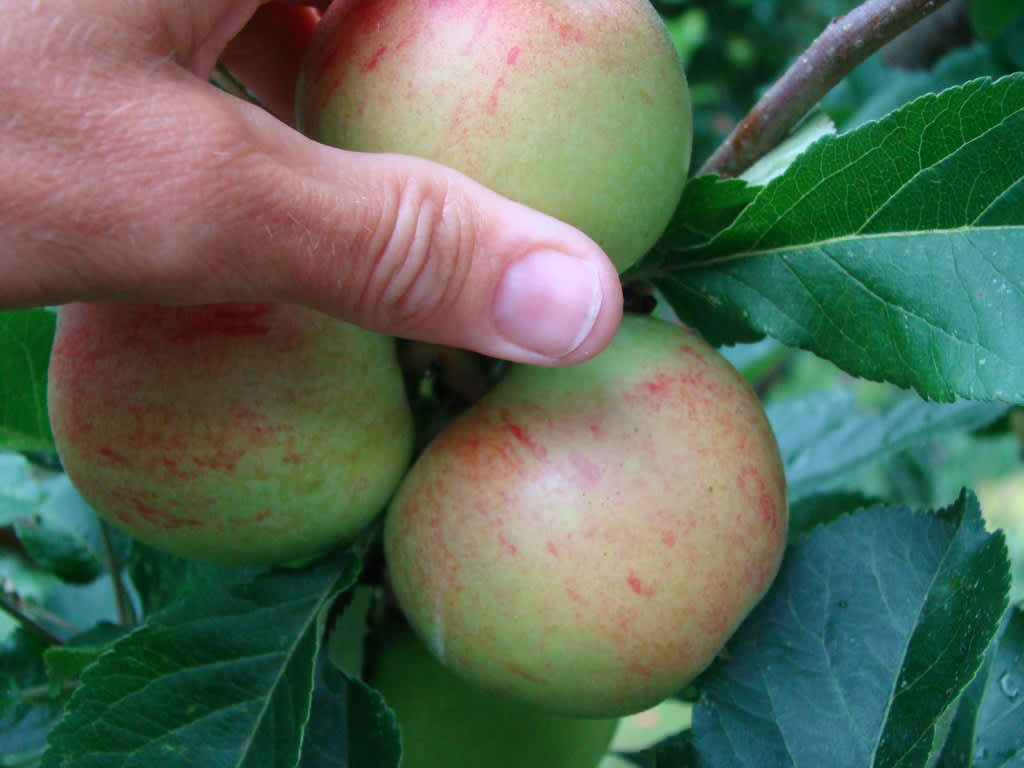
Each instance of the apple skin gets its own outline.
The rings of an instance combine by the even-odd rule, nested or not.
[[[688,170],[692,141],[692,118],[688,87],[681,63],[661,19],[646,0],[359,0],[331,6],[315,32],[300,77],[296,111],[299,128],[318,141],[351,150],[415,155],[448,165],[502,194],[576,226],[601,245],[621,272],[638,260],[663,232],[678,202]]]
[[[371,637],[371,655],[365,681],[382,693],[388,706],[395,712],[402,733],[402,768],[595,768],[607,752],[618,722],[614,719],[597,720],[563,718],[481,690],[465,682],[436,661],[404,623],[389,622]]]
[[[280,565],[317,555],[357,535],[384,508],[411,460],[413,425],[392,340],[307,309],[281,304],[223,304],[181,308],[146,305],[71,304],[61,308],[50,363],[48,405],[58,452],[72,482],[102,517],[156,548],[186,557],[234,565]]]
[[[708,665],[774,580],[786,542],[788,515],[783,471],[777,445],[759,401],[736,370],[692,330],[659,320],[628,315],[611,346],[591,361],[569,368],[516,367],[483,399],[453,422],[420,455],[392,502],[385,525],[385,549],[392,588],[409,623],[443,663],[477,685],[568,716],[618,717],[645,709],[679,690]]]

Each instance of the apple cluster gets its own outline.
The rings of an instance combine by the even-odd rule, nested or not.
[[[570,368],[512,367],[490,392],[448,425],[413,461],[414,426],[392,340],[300,307],[272,304],[171,307],[79,304],[61,308],[50,373],[49,407],[59,451],[68,475],[103,517],[157,548],[185,556],[244,565],[278,565],[302,561],[356,537],[386,507],[384,546],[390,587],[411,628],[442,666],[478,690],[501,694],[556,717],[614,718],[643,709],[676,692],[709,664],[775,577],[787,537],[786,491],[778,449],[758,399],[734,368],[693,330],[665,320],[627,315],[612,346],[592,360]],[[665,228],[685,183],[693,134],[684,72],[660,19],[646,0],[362,0],[334,4],[317,29],[301,79],[297,112],[301,129],[318,141],[357,151],[409,153],[446,163],[505,195],[576,225],[603,247],[621,271],[638,261]]]

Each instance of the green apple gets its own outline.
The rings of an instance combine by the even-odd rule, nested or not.
[[[608,749],[618,721],[563,718],[502,697],[486,693],[460,679],[436,661],[405,625],[394,621],[371,636],[366,682],[381,692],[388,706],[395,712],[401,730],[402,768],[595,768]]]
[[[314,556],[356,536],[387,504],[411,458],[413,427],[392,340],[307,309],[279,304],[228,304],[181,308],[141,305],[72,304],[61,308],[49,371],[49,408],[56,444],[65,469],[80,492],[105,519],[157,548],[186,557],[239,565],[279,565]]]
[[[385,525],[385,549],[392,588],[412,627],[447,667],[480,686],[568,716],[618,717],[648,708],[685,685],[710,663],[774,580],[786,542],[788,518],[784,477],[778,448],[759,401],[736,370],[692,330],[652,318],[627,316],[612,346],[592,360],[571,368],[516,367],[485,397],[445,429],[420,455],[392,502]]]
[[[319,141],[355,151],[413,154],[451,166],[502,194],[568,222],[584,231],[605,249],[621,272],[639,259],[662,233],[679,199],[690,161],[692,126],[689,94],[682,66],[661,19],[647,0],[403,0],[363,0],[332,5],[314,34],[300,80],[296,115],[302,130]]]

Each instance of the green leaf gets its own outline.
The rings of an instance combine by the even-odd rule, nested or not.
[[[70,700],[65,718],[51,731],[43,767],[72,766],[79,768],[234,766],[249,768],[295,768],[309,712],[324,609],[358,577],[360,557],[352,548],[332,561],[307,570],[275,572],[227,589],[200,591],[149,619],[146,624],[116,644],[83,673],[80,686]]]
[[[671,220],[654,251],[678,250],[705,244],[734,222],[743,209],[755,199],[759,188],[739,179],[721,179],[713,175],[706,175],[690,180],[687,184]],[[645,270],[647,261],[636,268],[641,272]]]
[[[824,112],[815,112],[804,120],[787,138],[743,173],[740,178],[755,186],[763,186],[784,173],[800,154],[821,137],[836,134],[835,124]]]
[[[623,277],[626,282],[635,279],[646,279],[663,271],[666,256],[674,251],[704,245],[733,223],[741,212],[756,196],[758,189],[739,179],[722,180],[715,176],[702,176],[688,182],[672,219],[659,243],[641,262]],[[692,306],[688,301],[673,300],[668,295],[676,315],[683,321],[702,329],[709,342],[716,345],[728,342],[758,340],[762,335],[736,322],[732,316],[702,304]]]
[[[947,735],[953,707],[978,671],[1006,607],[1009,576],[1006,550],[1002,534],[986,534],[975,498],[965,493],[953,505],[934,514],[874,506],[812,531],[790,547],[774,587],[729,643],[726,657],[705,674],[703,691],[694,712],[693,741],[699,764],[708,768],[765,768],[777,766],[850,768],[927,766]]]
[[[108,569],[102,524],[86,501],[80,496],[66,476],[60,476],[47,487],[49,495],[36,514],[19,520],[14,527],[23,548],[37,564],[66,581],[77,584],[90,583]],[[114,555],[118,563],[124,563],[130,546],[127,537],[111,529],[109,535],[114,548]]]
[[[310,718],[306,731],[300,768],[398,768],[401,754],[399,728],[396,717],[379,693],[359,680],[364,660],[364,646],[377,588],[357,586],[347,594],[348,604],[339,612],[339,602],[333,606],[334,624],[318,661],[317,678]]]
[[[955,707],[954,714],[949,733],[935,768],[961,768],[972,765],[975,752],[975,740],[977,716],[986,685],[987,671],[991,665],[991,656],[995,645],[991,645],[982,669],[964,692]]]
[[[136,540],[132,544],[128,560],[128,568],[132,582],[139,596],[144,613],[148,615],[162,610],[187,597],[193,592],[224,587],[249,581],[263,571],[257,569],[223,566],[179,557],[159,551]]]
[[[950,404],[927,403],[909,394],[882,412],[863,412],[857,408],[852,394],[841,389],[825,393],[816,393],[768,405],[766,410],[777,436],[786,472],[790,501],[834,488],[845,481],[852,471],[916,444],[952,433],[984,426],[1001,417],[1007,411],[1004,405],[966,401]]]
[[[786,173],[763,188],[730,228],[708,244],[661,255],[662,273],[654,281],[675,308],[705,326],[724,315],[745,326],[747,334],[763,333],[826,358],[855,376],[913,387],[929,399],[1024,400],[1024,263],[1018,257],[1024,245],[1024,76],[1019,74],[996,81],[981,80],[919,99],[882,120],[838,137],[822,138],[795,161]]]
[[[936,768],[960,768],[973,765],[977,768],[994,768],[1012,764],[1024,754],[1024,712],[1021,708],[1019,686],[1024,668],[1024,615],[1018,606],[1007,613],[1000,636],[990,645],[983,667],[963,695],[958,705],[950,733]]]
[[[885,66],[880,56],[874,56],[860,66],[827,97],[823,103],[825,110],[839,119],[844,130],[850,130],[868,122],[882,119],[891,112],[926,94],[939,92],[980,77],[997,77],[1009,74],[1011,70],[994,55],[990,46],[979,43],[963,49],[958,49],[942,58],[935,66],[927,70],[909,70]],[[844,119],[840,119],[844,109],[851,113]]]
[[[792,542],[819,526],[830,523],[842,516],[877,503],[857,492],[833,492],[801,497],[790,505],[789,541]]]
[[[66,645],[50,647],[42,654],[51,691],[58,691],[64,686],[78,679],[82,671],[113,646],[113,644],[127,633],[130,629],[108,622],[100,622],[92,628],[70,639]]]
[[[333,664],[349,678],[361,678],[365,662],[366,640],[379,587],[375,585],[358,585],[347,594],[348,602],[343,611],[338,611],[338,603],[334,608],[336,618],[325,643],[327,654]]]
[[[975,0],[971,5],[971,23],[978,36],[984,39],[993,39],[1007,30],[1013,21],[1024,14],[1024,0]]]
[[[41,309],[0,312],[0,449],[54,451],[53,439],[50,431],[46,404],[47,372],[50,350],[56,325],[56,317],[53,312]]]
[[[1024,612],[1018,607],[1012,611],[1006,627],[995,648],[985,681],[984,692],[978,714],[977,731],[974,755],[976,768],[995,768],[1019,763],[1024,755]]]
[[[45,647],[39,640],[19,629],[0,644],[0,757],[33,752],[41,748],[50,729],[60,716],[63,709],[63,700],[49,698],[46,693],[42,654]]]
[[[398,768],[400,759],[400,740],[397,720],[379,693],[358,680],[347,677],[327,660],[327,654],[321,654],[317,669],[317,680],[299,768]]]
[[[0,526],[10,525],[20,518],[33,514],[44,497],[40,479],[36,477],[29,461],[19,454],[11,453],[0,453]]]

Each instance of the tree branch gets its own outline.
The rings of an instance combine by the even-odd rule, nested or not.
[[[64,639],[37,620],[26,611],[23,602],[14,594],[4,591],[0,587],[0,610],[6,612],[26,629],[36,635],[48,645],[64,645]]]
[[[882,61],[888,66],[901,69],[920,70],[928,69],[938,60],[953,50],[967,46],[976,40],[970,17],[973,0],[951,0],[946,5],[884,46],[881,52]]]
[[[737,176],[781,142],[804,116],[837,84],[858,65],[888,42],[949,1],[947,0],[867,0],[846,15],[833,19],[825,30],[764,95],[702,167],[699,174],[713,173],[725,177]]]

